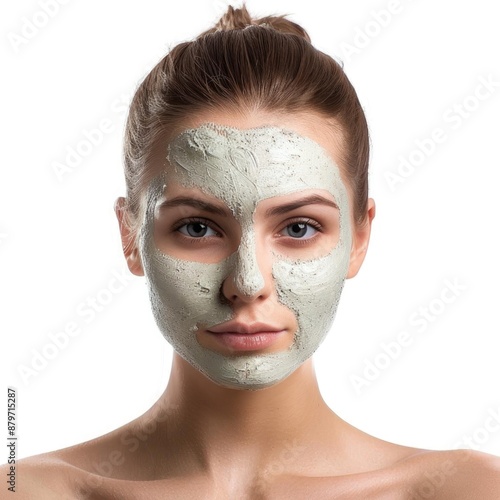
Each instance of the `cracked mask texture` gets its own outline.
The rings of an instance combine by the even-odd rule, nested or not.
[[[286,129],[273,126],[244,129],[206,123],[196,128],[185,130],[167,145],[169,176],[185,188],[196,188],[223,201],[231,211],[241,227],[242,234],[239,249],[218,263],[205,263],[174,258],[158,249],[154,241],[154,218],[156,206],[166,187],[166,179],[162,173],[152,181],[147,193],[147,205],[140,235],[140,250],[154,317],[161,332],[177,352],[187,361],[214,382],[227,387],[255,390],[273,385],[288,376],[315,352],[332,326],[347,273],[352,240],[348,196],[337,166],[325,149],[313,140]],[[223,300],[222,287],[226,278],[234,271],[235,285],[242,294],[251,295],[263,288],[264,280],[257,263],[253,217],[257,205],[261,200],[311,189],[328,189],[339,207],[340,234],[337,243],[329,253],[317,259],[292,259],[273,253],[272,273],[278,301],[294,313],[298,326],[292,345],[280,352],[266,353],[224,354],[207,349],[198,343],[195,333],[199,324],[207,328],[232,319],[234,314],[227,301]],[[260,316],[262,322],[270,319]]]

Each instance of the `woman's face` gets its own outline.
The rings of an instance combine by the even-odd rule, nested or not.
[[[211,114],[185,126],[183,131],[164,146],[165,171],[150,184],[147,194],[147,208],[140,235],[140,256],[148,284],[153,313],[160,330],[180,355],[216,383],[232,388],[261,389],[284,379],[313,354],[331,328],[349,265],[352,218],[348,192],[335,161],[336,147],[319,117],[308,115],[307,121],[294,117],[274,118],[263,116],[245,119]],[[235,331],[238,326],[254,328],[259,331],[277,330],[267,335],[241,333],[237,335],[214,333],[209,330]]]

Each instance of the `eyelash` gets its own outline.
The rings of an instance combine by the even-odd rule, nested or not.
[[[192,244],[199,244],[205,240],[205,237],[196,238],[187,236],[178,231],[179,228],[192,223],[200,223],[206,225],[216,232],[219,232],[212,222],[206,219],[193,217],[182,220],[172,227],[172,231],[178,233],[180,237]],[[323,227],[316,221],[312,219],[302,218],[297,218],[291,220],[282,228],[280,232],[287,227],[297,223],[304,223],[311,226],[319,232],[323,232]],[[288,237],[294,241],[296,245],[307,245],[318,237],[315,235],[307,239],[299,239]]]
[[[180,221],[172,227],[172,231],[176,233],[179,237],[192,244],[197,245],[207,239],[207,237],[197,238],[191,237],[181,233],[178,229],[189,224],[196,224],[197,222],[206,226],[207,226],[214,231],[220,236],[220,232],[213,222],[199,217],[189,217]]]
[[[320,223],[312,219],[304,218],[297,218],[291,220],[282,228],[280,232],[287,227],[297,223],[303,223],[313,227],[317,232],[323,232],[323,228]],[[317,233],[311,237],[306,239],[301,239],[303,238],[298,239],[290,237],[289,238],[294,241],[294,245],[306,245],[310,244],[317,239]]]

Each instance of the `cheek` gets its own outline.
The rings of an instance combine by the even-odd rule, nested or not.
[[[336,313],[337,307],[343,287],[348,265],[348,255],[344,247],[335,249],[322,258],[304,261],[277,260],[273,267],[273,274],[275,278],[278,297],[283,304],[295,313],[301,331],[316,337],[322,337],[330,328]]]
[[[342,273],[337,273],[338,268],[335,264],[335,260],[330,253],[326,256],[321,258],[303,261],[278,260],[273,267],[273,274],[275,277],[276,285],[282,296],[287,298],[288,301],[299,306],[321,303],[326,304],[330,303],[332,298],[332,294],[343,280]]]
[[[219,319],[221,314],[228,316],[230,308],[221,302],[221,288],[224,278],[227,274],[231,264],[231,258],[217,264],[206,264],[197,262],[178,260],[155,249],[148,260],[147,273],[153,307],[158,315],[172,328],[181,323],[184,331],[188,328],[192,328],[197,321],[211,321],[211,318]]]

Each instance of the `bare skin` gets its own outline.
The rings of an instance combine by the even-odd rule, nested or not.
[[[500,459],[483,453],[467,451],[432,451],[396,445],[369,435],[345,422],[327,406],[319,390],[312,358],[279,383],[257,391],[231,389],[216,385],[175,352],[169,382],[163,394],[151,409],[131,422],[106,435],[77,445],[21,460],[18,464],[18,498],[57,499],[215,499],[360,499],[496,499],[500,498]],[[295,324],[294,315],[278,302],[272,280],[269,253],[277,241],[269,228],[277,228],[260,215],[277,200],[269,199],[258,204],[255,222],[260,235],[259,264],[266,283],[253,297],[240,295],[229,275],[221,288],[240,319],[265,321],[262,310],[292,333]],[[339,143],[329,136],[322,118],[312,114],[280,117],[260,112],[244,116],[205,114],[181,125],[186,128],[208,121],[244,128],[271,125],[288,127],[321,143],[339,163]],[[353,226],[353,244],[347,278],[357,276],[367,250],[376,205],[369,199],[364,226]],[[144,273],[137,247],[128,244],[132,236],[123,218],[123,197],[115,204],[128,268],[139,277]],[[238,232],[236,226],[228,244],[198,250],[188,258],[209,259],[216,253],[237,247]],[[336,237],[333,225],[317,242],[320,254]],[[165,250],[182,257],[182,247],[167,240],[158,240]],[[169,195],[181,192],[181,186],[169,185]],[[285,348],[291,336],[272,349]],[[206,342],[205,348],[224,349]],[[180,216],[172,212],[168,215],[173,221]],[[155,220],[155,230],[165,221]],[[0,470],[4,475],[8,469],[4,465]],[[188,213],[185,217],[207,214]]]

